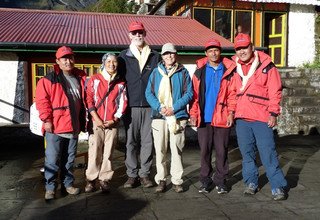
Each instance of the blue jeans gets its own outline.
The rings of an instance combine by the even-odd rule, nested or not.
[[[60,167],[61,169],[60,174],[60,178],[65,187],[69,187],[72,186],[74,181],[73,168],[75,158],[77,149],[78,138],[74,138],[70,139],[61,137],[55,134],[46,132],[45,136],[46,140],[45,161],[45,168],[46,190],[54,191],[56,187],[56,181],[58,172]]]
[[[244,120],[238,119],[236,122],[236,128],[237,138],[240,150],[243,158],[242,165],[242,169],[243,179],[246,185],[250,183],[258,184],[258,175],[259,177],[258,167],[256,161],[256,150],[257,148],[263,165],[266,171],[266,174],[271,185],[271,189],[280,188],[284,188],[287,186],[287,182],[281,169],[279,165],[274,139],[273,132],[272,128],[268,127],[267,123],[258,121],[250,122]]]

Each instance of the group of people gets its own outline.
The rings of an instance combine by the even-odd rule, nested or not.
[[[230,129],[235,123],[238,143],[242,157],[242,172],[245,185],[244,194],[253,196],[258,190],[258,168],[256,160],[256,151],[258,151],[271,185],[273,200],[285,200],[287,184],[277,158],[272,128],[276,125],[277,117],[280,113],[281,85],[280,76],[270,57],[263,52],[255,51],[249,35],[239,33],[235,39],[235,56],[230,59],[221,57],[221,43],[215,39],[209,39],[205,44],[204,49],[206,57],[197,60],[197,69],[191,78],[187,69],[177,61],[177,48],[171,43],[164,44],[160,53],[151,49],[145,41],[146,31],[142,22],[133,21],[129,26],[130,47],[117,56],[111,52],[103,55],[100,73],[93,75],[86,83],[86,73],[74,67],[75,61],[74,54],[71,48],[63,46],[57,50],[54,71],[48,74],[38,82],[36,90],[36,104],[40,118],[43,122],[43,131],[46,140],[45,161],[45,200],[54,199],[57,186],[57,177],[60,169],[61,190],[69,194],[75,195],[80,193],[80,189],[74,186],[73,166],[76,154],[78,135],[80,131],[89,131],[88,165],[86,171],[87,182],[84,192],[91,193],[99,188],[104,192],[110,191],[110,182],[113,176],[112,157],[119,122],[122,118],[126,132],[126,156],[125,160],[127,179],[123,188],[133,188],[139,185],[149,188],[155,185],[150,176],[154,148],[156,157],[156,174],[154,178],[157,193],[165,192],[167,185],[167,177],[171,175],[172,189],[178,193],[183,192],[183,169],[182,154],[185,143],[185,129],[188,123],[197,128],[201,159],[200,178],[201,185],[199,193],[208,193],[215,188],[220,195],[229,192],[226,182],[229,170],[228,161],[228,145]],[[171,154],[170,173],[167,168],[167,157],[168,142],[170,147]],[[213,147],[215,150],[215,171],[213,175],[212,158]]]

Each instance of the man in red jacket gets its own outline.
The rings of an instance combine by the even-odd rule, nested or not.
[[[199,190],[200,193],[209,193],[214,183],[218,194],[224,194],[228,192],[226,185],[226,179],[229,169],[227,156],[228,152],[227,148],[229,139],[230,127],[232,126],[235,107],[235,92],[233,82],[233,78],[235,67],[235,63],[226,58],[221,57],[221,43],[215,39],[209,39],[205,45],[205,51],[206,57],[197,61],[198,68],[192,78],[194,92],[193,99],[191,103],[190,114],[190,119],[191,125],[197,127],[199,145],[201,150],[201,159],[200,178],[201,186]],[[216,156],[215,164],[216,170],[212,180],[213,171],[212,164],[212,154],[213,146],[215,146]]]
[[[258,179],[259,175],[255,151],[258,149],[261,161],[266,171],[266,173],[271,185],[272,195],[274,200],[283,200],[287,198],[284,190],[287,186],[287,182],[279,165],[273,134],[273,128],[277,123],[277,117],[280,112],[280,104],[282,88],[280,75],[277,69],[268,55],[259,51],[255,51],[248,34],[239,33],[235,39],[235,48],[236,54],[233,58],[237,66],[237,74],[235,74],[236,92],[237,102],[235,115],[236,121],[236,130],[239,147],[243,158],[242,167],[243,180],[246,186],[244,192],[247,195],[254,195],[258,190]]]
[[[50,200],[55,198],[56,181],[59,168],[60,166],[61,191],[75,195],[80,193],[80,189],[73,186],[74,179],[73,166],[77,150],[78,136],[80,130],[84,130],[85,122],[84,85],[86,74],[81,70],[74,67],[75,61],[73,52],[70,47],[63,46],[58,49],[56,53],[56,61],[57,65],[54,66],[54,71],[39,80],[36,90],[36,106],[39,111],[39,116],[43,123],[43,131],[46,140],[45,161],[45,170],[46,188],[45,199]]]

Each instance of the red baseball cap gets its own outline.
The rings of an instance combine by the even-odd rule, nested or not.
[[[236,49],[240,47],[246,47],[251,43],[251,39],[249,35],[241,33],[239,33],[235,38],[234,44],[234,48]]]
[[[221,45],[219,41],[213,38],[211,39],[210,39],[206,42],[205,46],[205,50],[206,50],[211,47],[216,47],[221,48]]]
[[[74,55],[74,54],[71,48],[66,46],[63,46],[59,48],[58,49],[56,52],[56,58],[58,59],[67,55]]]
[[[144,26],[141,22],[135,21],[134,21],[130,23],[129,27],[129,31],[132,32],[138,30],[145,30]]]

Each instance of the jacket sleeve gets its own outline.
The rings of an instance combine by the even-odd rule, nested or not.
[[[199,102],[198,98],[199,94],[198,95],[199,82],[197,78],[194,73],[192,78],[193,90],[193,95],[192,99],[190,103],[190,116],[194,118],[197,118],[199,113]]]
[[[94,84],[94,79],[92,76],[87,83],[86,92],[86,105],[88,109],[89,113],[90,112],[95,110],[96,112],[94,97],[94,89],[93,82]]]
[[[53,112],[52,108],[51,99],[51,88],[49,80],[45,78],[41,78],[37,84],[36,91],[36,107],[38,110],[40,119],[44,122],[53,122],[53,116],[52,112]]]
[[[161,107],[160,103],[158,99],[152,91],[152,87],[154,87],[154,83],[152,79],[154,78],[154,74],[156,74],[157,68],[155,68],[152,72],[149,77],[147,86],[145,92],[145,96],[147,101],[153,110],[160,112],[160,107]]]
[[[269,104],[268,110],[270,113],[274,113],[278,115],[280,114],[280,103],[282,96],[282,87],[281,78],[279,73],[276,67],[275,66],[271,68],[268,73],[268,79],[267,84],[268,88]]]
[[[191,79],[188,71],[185,69],[182,73],[182,77],[184,77],[183,83],[184,81],[185,83],[186,84],[182,86],[185,87],[184,90],[185,91],[181,98],[179,98],[174,104],[173,102],[173,106],[174,112],[175,112],[179,111],[185,108],[188,103],[192,100],[193,92]]]
[[[115,114],[114,115],[114,119],[120,119],[124,114],[126,110],[128,101],[127,99],[126,88],[125,84],[119,84],[118,87],[119,90],[117,100],[117,109]]]

